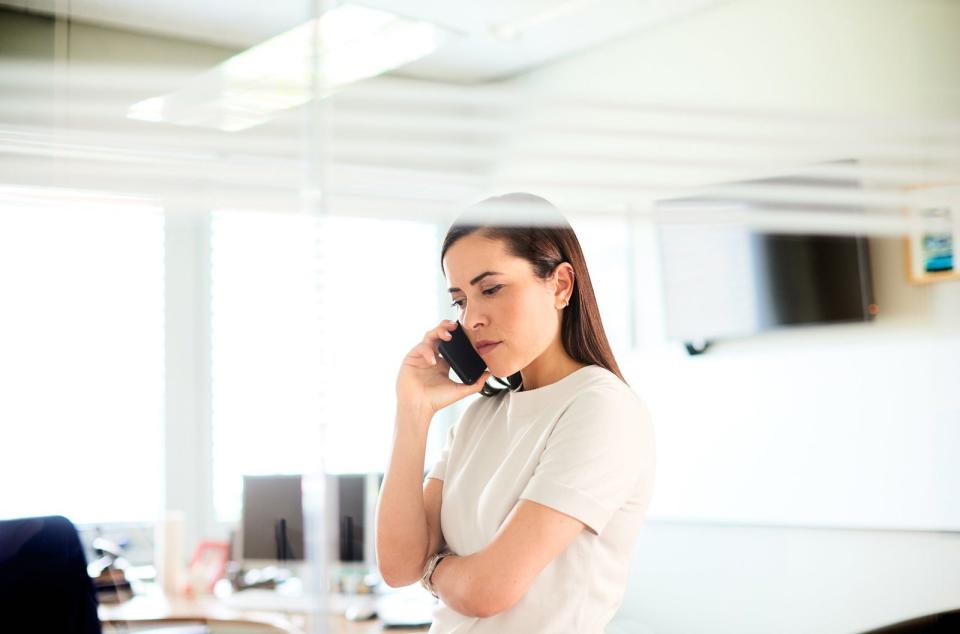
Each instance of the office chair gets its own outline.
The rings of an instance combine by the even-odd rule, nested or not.
[[[958,609],[910,619],[865,632],[862,634],[952,634],[960,631],[960,609]]]
[[[75,526],[63,516],[49,516],[0,521],[0,632],[43,632],[53,634],[103,634],[97,611],[98,605],[92,580],[88,575],[86,558]],[[174,630],[179,634],[194,634],[209,633],[209,629],[204,626],[188,626]],[[172,632],[171,628],[164,628],[163,632]]]

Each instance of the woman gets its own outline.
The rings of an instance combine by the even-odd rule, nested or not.
[[[650,500],[654,474],[653,431],[646,408],[623,380],[606,338],[581,248],[571,227],[548,201],[528,194],[513,194],[485,201],[470,211],[480,217],[501,203],[523,206],[537,218],[536,226],[492,225],[479,220],[454,222],[443,243],[441,263],[461,325],[489,368],[473,386],[449,380],[449,365],[437,354],[439,340],[449,340],[457,322],[445,321],[429,331],[404,359],[397,381],[397,414],[390,463],[383,482],[377,510],[377,559],[383,579],[392,587],[421,582],[439,597],[430,633],[600,633],[614,616],[624,596],[631,550]],[[447,435],[446,446],[424,482],[423,473],[427,430],[435,412],[478,391],[484,396],[473,401]],[[492,375],[502,388],[486,385]]]

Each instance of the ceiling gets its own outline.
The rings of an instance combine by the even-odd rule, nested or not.
[[[460,0],[364,0],[357,3],[428,21],[451,30],[458,35],[434,54],[401,68],[401,75],[463,84],[506,78],[559,58],[687,14],[723,0],[487,0],[483,2]],[[314,7],[336,3],[320,0],[199,0],[0,0],[1,5],[41,14],[68,16],[73,20],[243,49],[300,24],[313,14]]]

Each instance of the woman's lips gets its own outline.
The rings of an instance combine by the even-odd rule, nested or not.
[[[477,353],[483,356],[492,350],[497,346],[498,346],[500,342],[490,344],[486,344],[477,348]]]

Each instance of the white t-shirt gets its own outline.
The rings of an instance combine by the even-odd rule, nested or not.
[[[488,618],[467,617],[440,602],[434,610],[430,634],[512,634],[543,633],[600,634],[619,608],[624,595],[631,552],[650,500],[654,477],[654,435],[648,410],[631,388],[602,366],[588,365],[551,384],[529,391],[505,392],[493,397],[478,396],[448,433],[445,447],[428,476],[443,480],[441,526],[446,545],[457,555],[466,556],[486,548],[519,499],[528,499],[550,507],[582,521],[587,526],[571,544],[543,569],[525,594],[512,608]]]

